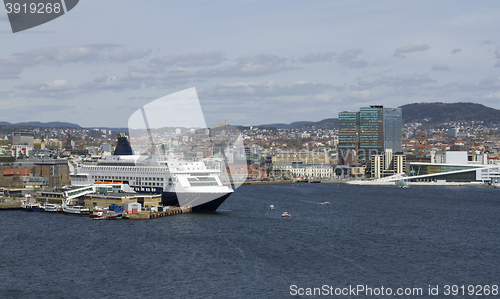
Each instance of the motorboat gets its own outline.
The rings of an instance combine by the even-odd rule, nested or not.
[[[63,211],[65,214],[69,214],[83,216],[89,216],[90,214],[90,209],[83,206],[72,205],[68,205],[68,206],[63,207]]]
[[[94,209],[89,215],[90,218],[96,220],[102,219],[106,219],[106,215],[104,209]]]
[[[287,212],[283,212],[282,215],[283,218],[288,218],[292,216]]]
[[[61,211],[61,207],[62,206],[51,203],[44,203],[43,205],[42,203],[40,210],[43,212],[47,212],[56,213]]]
[[[408,181],[406,180],[400,179],[402,180],[399,180],[395,182],[395,186],[398,188],[409,188],[410,185]]]
[[[40,211],[40,204],[38,203],[23,202],[21,205],[21,209],[25,211]]]

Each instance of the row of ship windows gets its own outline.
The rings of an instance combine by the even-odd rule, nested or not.
[[[218,186],[218,184],[213,182],[189,182],[191,186]]]
[[[139,184],[142,186],[156,186],[160,187],[164,185],[161,183],[157,183],[146,182]]]
[[[112,176],[92,176],[92,179],[96,179],[113,180],[135,180],[140,181],[138,180],[157,181],[164,181],[164,179],[163,177],[159,178],[155,177],[145,177],[147,178],[141,177],[130,177]],[[168,179],[171,181],[171,178]]]
[[[167,167],[163,168],[155,167],[157,168],[142,167],[138,166],[132,167],[117,167],[99,166],[89,166],[84,169],[99,171],[106,170],[125,171],[130,171],[145,170],[150,171],[163,172],[168,169]]]

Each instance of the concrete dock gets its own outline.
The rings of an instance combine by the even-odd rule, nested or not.
[[[8,210],[21,209],[21,204],[24,199],[24,197],[19,199],[8,197],[0,197],[0,210]]]
[[[175,207],[177,208],[173,208],[163,211],[155,212],[143,211],[138,213],[130,214],[124,214],[123,218],[125,219],[138,220],[143,220],[148,219],[159,218],[174,215],[191,212],[191,208],[183,208]]]

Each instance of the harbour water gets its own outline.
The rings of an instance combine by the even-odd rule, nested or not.
[[[213,214],[185,214],[145,221],[91,221],[86,217],[12,211],[0,211],[0,298],[136,298],[143,297],[166,298],[277,298],[290,297],[292,285],[302,288],[320,288],[325,285],[338,288],[360,285],[376,288],[414,287],[424,289],[422,298],[427,297],[428,288],[438,286],[441,298],[446,285],[500,285],[500,189],[475,187],[412,187],[402,190],[391,186],[353,186],[341,184],[269,185],[242,186]],[[280,218],[284,210],[291,214],[292,218]],[[358,298],[363,296],[348,295],[343,298]],[[472,297],[458,295],[453,298]]]

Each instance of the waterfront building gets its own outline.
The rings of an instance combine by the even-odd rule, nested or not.
[[[407,163],[405,171],[407,176],[409,176],[411,181],[462,182],[491,182],[496,179],[500,178],[500,165],[490,164],[483,164],[479,161],[468,161],[468,155],[467,151],[443,151],[435,153],[434,163],[412,162]]]
[[[299,152],[293,151],[295,152],[276,152],[272,154],[272,163],[275,164],[299,163],[306,164],[330,164],[330,157],[329,153],[325,152],[313,152],[307,151]]]
[[[371,160],[371,178],[374,179],[391,176],[397,174],[404,173],[406,165],[406,157],[404,154],[400,153],[393,154],[392,149],[387,149],[384,154],[372,155]]]
[[[416,182],[490,182],[494,179],[500,178],[500,166],[496,165],[461,164],[424,163],[422,162],[408,162],[407,167],[406,174],[410,177],[409,181]]]
[[[140,211],[140,207],[148,208],[161,205],[161,194],[130,193],[126,192],[116,193],[111,192],[109,193],[93,193],[85,195],[83,199],[83,205],[89,208],[98,207],[106,207],[112,205],[123,206],[124,210],[127,210],[125,206],[132,206],[132,204],[138,206],[138,212]]]
[[[275,177],[281,177],[285,176],[289,178],[333,178],[333,167],[329,164],[313,164],[293,163],[288,164],[273,164],[272,168],[272,172]]]
[[[384,134],[384,150],[391,149],[394,153],[398,152],[402,152],[402,138],[403,134],[402,130],[403,126],[402,121],[402,108],[384,108],[383,112]]]
[[[22,179],[22,183],[23,187],[27,188],[31,188],[48,187],[49,185],[49,177],[43,177],[39,175],[34,175],[36,176],[23,176]]]
[[[3,169],[3,173],[1,179],[0,185],[4,187],[23,187],[23,178],[25,177],[32,176],[32,173],[30,169],[22,168],[9,168],[7,169]]]
[[[358,136],[359,112],[339,112],[339,130],[338,134],[339,138],[337,149],[338,147],[338,159],[340,164],[351,165],[355,163],[353,154],[356,149],[356,145],[358,142]]]

